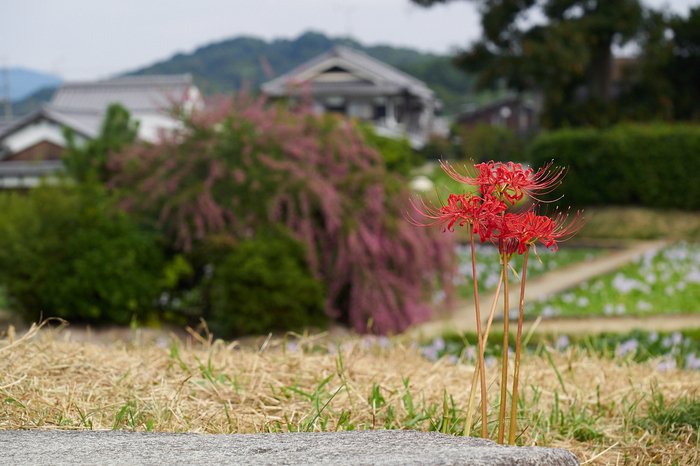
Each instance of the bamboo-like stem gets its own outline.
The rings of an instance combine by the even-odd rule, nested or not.
[[[503,264],[504,286],[504,322],[503,326],[504,330],[503,344],[502,363],[501,392],[498,433],[498,443],[503,445],[505,433],[505,419],[506,409],[508,362],[509,319],[508,286],[508,266],[506,254],[502,252],[501,259]]]
[[[482,340],[484,343],[484,351],[485,349],[485,345],[488,340],[488,335],[489,337],[490,330],[494,317],[498,299],[500,295],[500,290],[503,283],[503,270],[501,272],[497,289],[489,316],[484,334]]]
[[[481,383],[482,413],[482,438],[488,438],[487,423],[487,401],[486,390],[485,367],[483,350],[484,346],[482,336],[481,318],[478,291],[477,280],[476,257],[474,235],[474,227],[471,223],[469,227],[470,233],[473,279],[477,335],[479,351],[477,362],[479,367],[475,372],[475,376],[479,372]],[[472,390],[470,396],[469,410],[465,426],[465,432],[468,437],[471,426],[471,420],[473,413],[473,403],[475,392],[474,379],[472,385]]]
[[[477,364],[473,374],[468,406],[467,415],[465,421],[464,436],[470,436],[471,427],[473,416],[473,411],[477,381],[479,376],[480,370],[480,366]]]
[[[485,347],[488,337],[491,325],[494,317],[495,311],[500,293],[501,286],[503,282],[503,273],[501,273],[498,285],[496,289],[496,294],[494,298],[487,323],[486,329],[479,345],[479,350],[481,357],[482,365],[485,369],[484,357]],[[475,396],[477,382],[477,378],[480,372],[479,364],[476,369],[473,376],[467,415],[465,422],[465,436],[469,436],[470,432],[473,414],[473,407]],[[482,425],[486,423],[486,427],[482,426],[482,434],[483,438],[488,438],[487,414],[487,410],[483,409],[483,405],[486,405],[486,398],[482,393],[482,413],[486,412],[486,414],[482,414]],[[484,372],[484,382],[485,380],[485,370]]]
[[[512,401],[509,428],[509,444],[514,445],[516,432],[517,416],[518,392],[519,375],[521,351],[522,327],[523,319],[524,299],[527,267],[529,248],[524,252],[524,260],[522,274],[520,295],[519,310],[515,357],[513,386],[512,393]]]

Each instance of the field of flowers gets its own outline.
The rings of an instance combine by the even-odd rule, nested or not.
[[[565,353],[573,347],[594,357],[612,360],[631,361],[638,363],[651,363],[657,371],[662,372],[674,369],[700,370],[700,328],[673,332],[663,332],[635,330],[623,333],[606,333],[593,336],[565,335],[552,336],[535,334],[527,341],[527,352],[533,355],[545,356],[549,353]],[[421,346],[421,353],[427,360],[436,361],[444,357],[452,364],[474,364],[476,359],[476,335],[468,335],[439,337]],[[489,337],[489,342],[486,348],[486,366],[494,366],[502,350],[502,333],[495,333]],[[512,349],[508,352],[512,355]]]
[[[540,315],[544,318],[560,316],[570,317],[595,316],[669,314],[700,313],[700,244],[681,243],[659,250],[652,250],[636,261],[610,274],[599,277],[572,290],[525,306],[524,312],[527,317],[534,318]]]
[[[537,249],[539,260],[533,254],[528,262],[527,277],[530,279],[548,272],[584,261],[589,261],[606,253],[607,249],[599,248],[583,248],[564,246],[555,252],[542,247]],[[498,284],[501,271],[498,248],[488,244],[476,244],[477,273],[480,291],[492,291]],[[456,252],[459,258],[459,272],[456,279],[458,294],[459,298],[473,298],[472,270],[471,257],[471,246],[467,244],[457,246]],[[511,262],[512,267],[520,274],[522,269],[523,258],[519,255],[515,255]],[[510,269],[509,280],[513,282],[518,279]]]

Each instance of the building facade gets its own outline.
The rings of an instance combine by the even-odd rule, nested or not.
[[[406,137],[413,147],[419,149],[424,146],[432,130],[437,102],[434,93],[423,82],[364,53],[342,46],[336,47],[285,74],[262,85],[262,92],[273,98],[290,97],[295,98],[306,92],[313,100],[313,105],[318,112],[335,112],[372,123],[379,135],[396,138]]]
[[[61,168],[61,156],[67,145],[64,135],[65,126],[73,130],[75,143],[80,144],[99,135],[107,107],[113,103],[119,103],[129,111],[132,119],[139,121],[138,138],[147,141],[157,141],[160,134],[180,127],[181,123],[171,112],[174,106],[181,106],[185,112],[203,107],[204,103],[201,93],[193,84],[190,75],[173,75],[169,76],[144,76],[124,77],[92,82],[67,83],[57,90],[50,103],[30,114],[0,127],[0,188],[28,188],[38,185],[41,177]]]

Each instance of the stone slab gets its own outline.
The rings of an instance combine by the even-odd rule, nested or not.
[[[183,434],[148,432],[102,431],[0,431],[0,463],[16,465],[60,465],[99,464],[103,465],[172,464],[203,465],[223,464],[242,465],[376,465],[380,466],[419,465],[448,465],[493,466],[506,465],[579,466],[579,460],[567,450],[554,448],[501,446],[489,440],[470,437],[457,437],[439,433],[402,430],[261,434]]]

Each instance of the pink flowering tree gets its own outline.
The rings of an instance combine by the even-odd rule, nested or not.
[[[184,120],[185,129],[162,137],[158,144],[138,144],[112,158],[109,165],[112,173],[109,185],[124,192],[122,207],[153,222],[169,238],[174,249],[188,252],[213,238],[226,238],[233,244],[275,224],[282,224],[306,246],[308,263],[312,273],[326,285],[326,311],[329,316],[349,324],[356,330],[382,333],[399,332],[430,317],[429,297],[439,288],[450,294],[455,261],[452,240],[424,229],[411,228],[401,214],[406,208],[410,194],[405,190],[405,181],[386,171],[381,154],[366,143],[355,123],[334,115],[316,115],[307,107],[291,108],[268,104],[263,100],[240,95]]]

